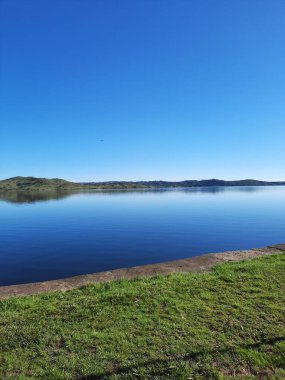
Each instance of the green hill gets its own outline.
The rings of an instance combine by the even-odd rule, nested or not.
[[[114,190],[143,189],[154,188],[158,189],[179,187],[183,188],[196,187],[212,187],[217,186],[221,187],[226,186],[276,186],[285,185],[285,182],[268,182],[249,179],[236,181],[227,181],[215,179],[203,180],[188,180],[175,182],[165,181],[120,181],[98,182],[92,182],[80,183],[70,182],[62,179],[54,178],[53,179],[29,177],[21,177],[19,176],[0,181],[0,191],[21,190],[29,191],[36,190],[60,190],[64,191],[68,190],[91,189],[107,189]]]
[[[52,179],[41,178],[29,177],[23,177],[17,176],[19,177],[15,177],[0,181],[0,190],[5,190],[3,191],[10,190],[49,190],[53,189],[63,190],[76,189],[82,187],[82,185],[64,180],[56,178]]]

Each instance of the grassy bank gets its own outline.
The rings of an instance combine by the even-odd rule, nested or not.
[[[218,265],[209,274],[176,274],[166,277],[114,282],[89,286],[64,293],[56,293],[20,298],[11,298],[0,302],[0,378],[7,379],[175,379],[229,379],[237,377],[251,379],[285,379],[285,254],[278,254],[248,261]]]

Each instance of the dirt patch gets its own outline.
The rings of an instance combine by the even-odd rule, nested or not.
[[[285,251],[285,243],[283,244],[278,244],[271,246],[268,247],[271,248],[277,249],[283,251]]]
[[[285,251],[285,244],[279,244],[275,246],[239,251],[231,251],[220,253],[206,254],[190,258],[155,264],[125,268],[91,274],[83,275],[62,279],[49,281],[0,287],[0,299],[6,298],[12,296],[23,296],[55,291],[65,291],[83,286],[87,284],[104,282],[122,279],[131,279],[139,277],[150,277],[159,274],[165,275],[176,272],[200,272],[210,270],[215,264],[224,262],[237,261],[254,258],[275,253],[279,251]]]

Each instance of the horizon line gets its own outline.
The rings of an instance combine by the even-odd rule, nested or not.
[[[76,183],[99,183],[122,182],[135,182],[133,183],[140,182],[168,182],[173,183],[177,182],[196,181],[213,181],[213,180],[229,182],[246,181],[272,182],[285,182],[285,180],[278,180],[256,179],[252,178],[232,179],[211,178],[193,179],[172,180],[158,179],[150,179],[146,180],[142,179],[138,180],[125,180],[127,179],[121,180],[123,179],[117,180],[80,180],[82,181],[77,180],[67,179],[60,177],[47,177],[27,176],[15,176],[11,177],[5,178],[0,179],[0,181],[9,180],[16,178],[25,178],[48,179],[58,179]]]

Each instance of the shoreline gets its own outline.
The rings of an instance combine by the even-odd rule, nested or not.
[[[156,275],[168,275],[172,273],[183,272],[193,272],[193,273],[209,271],[215,264],[226,262],[235,262],[247,259],[251,259],[262,256],[283,252],[285,253],[285,243],[268,246],[261,248],[255,248],[247,250],[228,251],[219,253],[202,254],[202,255],[184,259],[132,267],[128,268],[123,268],[89,274],[81,275],[54,280],[14,285],[0,286],[0,299],[4,299],[13,296],[23,296],[34,295],[42,293],[60,291],[65,291],[81,287],[88,284],[93,284],[125,279],[134,279],[138,277],[152,277]]]

